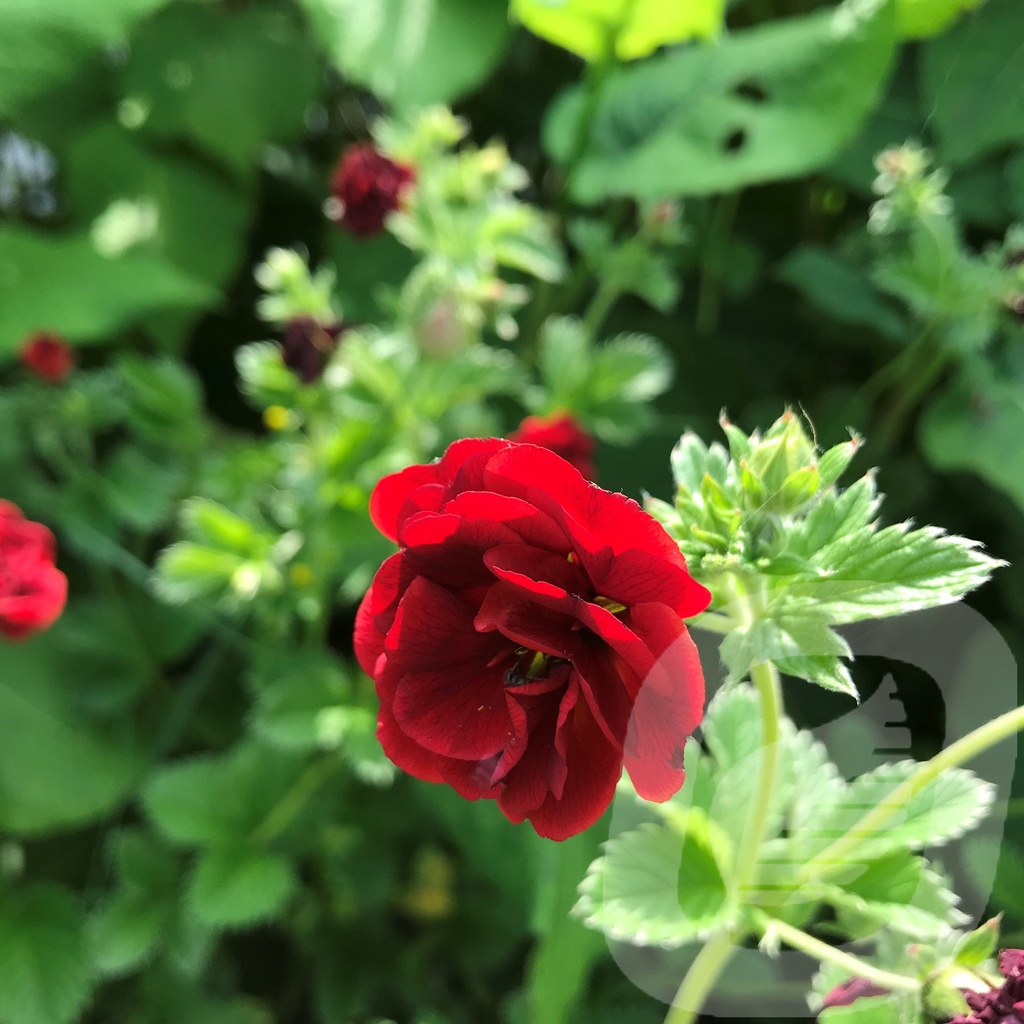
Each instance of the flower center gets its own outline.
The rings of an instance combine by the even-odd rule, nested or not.
[[[532,651],[526,648],[521,647],[516,650],[517,659],[514,665],[505,672],[504,681],[507,686],[514,687],[537,681],[546,678],[552,663],[561,660],[537,651]]]

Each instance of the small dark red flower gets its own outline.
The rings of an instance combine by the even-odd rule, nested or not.
[[[282,358],[285,365],[294,371],[304,383],[310,383],[319,379],[331,354],[337,346],[337,339],[347,325],[340,323],[324,325],[311,317],[304,316],[294,318],[288,322],[284,333]]]
[[[982,992],[966,991],[964,996],[972,1013],[954,1016],[948,1024],[1024,1024],[1024,949],[1006,949],[1001,952],[999,958],[999,969],[1005,980],[1002,986]]]
[[[67,587],[66,578],[54,565],[55,543],[52,533],[41,524],[27,520],[16,506],[0,499],[0,635],[9,640],[21,640],[36,632],[46,629],[57,619],[64,607]]]
[[[843,1006],[850,1005],[860,998],[870,997],[890,994],[890,990],[882,987],[864,978],[852,978],[831,989],[823,999],[822,1008]]]
[[[508,438],[513,441],[532,444],[551,450],[571,464],[588,480],[596,480],[596,473],[593,460],[596,445],[593,438],[572,415],[566,412],[555,412],[546,417],[527,416]]]
[[[339,221],[342,227],[357,237],[368,237],[381,232],[387,214],[399,208],[403,193],[415,182],[414,168],[391,160],[366,143],[359,143],[348,147],[341,158],[332,178],[332,193],[340,208]]]
[[[704,683],[696,648],[681,620],[705,609],[711,595],[690,576],[676,542],[630,498],[597,488],[550,450],[496,439],[469,439],[453,443],[438,463],[414,466],[381,480],[370,499],[372,521],[401,548],[380,569],[356,616],[355,647],[360,664],[375,680],[380,703],[378,734],[387,755],[400,767],[423,780],[448,783],[467,799],[495,799],[510,821],[530,820],[539,834],[559,841],[587,828],[607,809],[624,766],[642,798],[664,802],[683,784],[682,746],[703,715]]]
[[[37,332],[29,337],[22,347],[20,354],[23,364],[35,375],[52,383],[61,383],[68,377],[74,366],[74,355],[69,345],[57,334],[46,332]]]

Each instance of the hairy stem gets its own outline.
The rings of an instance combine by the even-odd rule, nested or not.
[[[961,765],[998,743],[1024,729],[1024,706],[1014,709],[981,726],[925,762],[908,778],[893,790],[887,799],[867,812],[844,834],[823,851],[809,860],[800,873],[799,880],[805,882],[827,873],[831,868],[844,865],[849,856],[864,840],[876,835],[896,813],[903,809],[912,798],[947,769]]]
[[[714,933],[701,949],[686,974],[678,990],[664,1024],[692,1024],[736,948],[729,930],[723,929]]]
[[[851,977],[863,978],[892,991],[917,991],[921,985],[917,979],[883,970],[872,965],[855,956],[828,944],[799,929],[773,917],[757,912],[756,917],[763,933],[773,933],[787,945],[815,959],[835,964],[848,971]]]
[[[337,770],[338,762],[335,756],[325,756],[311,762],[288,791],[283,796],[251,834],[249,839],[258,844],[266,844],[283,832],[301,812],[315,792]]]
[[[774,665],[769,662],[762,662],[751,666],[751,678],[760,696],[762,720],[761,763],[757,789],[748,817],[731,881],[733,893],[740,902],[744,902],[743,893],[755,883],[759,852],[769,820],[779,761],[780,720],[782,711],[779,677]],[[680,985],[665,1024],[691,1024],[727,963],[735,947],[728,928],[714,934],[694,961]]]

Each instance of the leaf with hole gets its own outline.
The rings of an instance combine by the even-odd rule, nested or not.
[[[653,200],[669,196],[720,193],[757,183],[805,174],[825,165],[852,136],[876,102],[892,61],[895,35],[892,0],[848,0],[836,9],[764,25],[728,36],[719,45],[676,50],[612,74],[601,87],[588,137],[590,142],[572,176],[572,192],[580,202],[597,202],[614,195]],[[557,102],[544,126],[546,148],[559,163],[566,164],[586,113],[582,90],[574,89]]]

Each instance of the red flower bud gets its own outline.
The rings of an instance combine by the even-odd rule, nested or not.
[[[358,237],[368,237],[381,232],[387,214],[399,208],[403,194],[415,181],[415,171],[410,167],[393,161],[379,152],[371,144],[362,143],[352,145],[344,152],[334,173],[332,183],[332,194],[339,208],[338,221],[345,230]]]
[[[288,322],[284,334],[282,359],[286,366],[295,372],[304,383],[310,383],[319,379],[330,356],[337,346],[337,340],[348,325],[341,323],[323,325],[313,318],[304,316],[294,318]]]
[[[830,990],[823,1000],[822,1008],[843,1006],[850,1005],[860,998],[877,996],[889,994],[889,990],[863,978],[851,978]]]
[[[65,576],[54,565],[55,542],[52,534],[44,525],[27,520],[16,506],[0,499],[0,636],[13,641],[21,640],[50,626],[60,614],[65,604],[67,584]]]
[[[596,473],[593,461],[595,449],[594,439],[569,413],[557,412],[546,417],[532,416],[525,418],[516,430],[509,435],[510,440],[539,446],[551,450],[577,469],[586,479],[596,480]]]
[[[57,334],[46,332],[39,332],[30,336],[22,347],[20,354],[23,365],[38,377],[55,384],[63,382],[70,374],[74,366],[74,355],[67,343]]]

